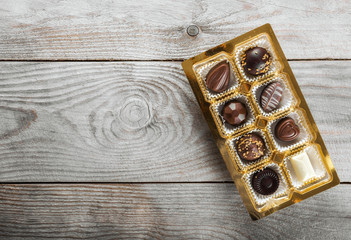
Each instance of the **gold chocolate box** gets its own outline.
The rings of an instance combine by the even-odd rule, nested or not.
[[[246,207],[252,219],[260,219],[278,210],[291,205],[325,190],[339,184],[339,180],[326,148],[295,78],[272,29],[268,23],[260,27],[187,60],[182,63],[183,68],[228,169],[234,181]],[[252,61],[252,55],[261,57]],[[257,64],[257,69],[252,67],[252,63]]]

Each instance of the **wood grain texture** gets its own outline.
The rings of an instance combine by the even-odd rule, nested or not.
[[[23,0],[17,1],[3,0],[0,6],[0,59],[13,60],[25,59],[29,60],[38,59],[56,60],[60,59],[101,60],[124,60],[128,59],[147,60],[153,59],[164,60],[189,58],[266,23],[271,23],[287,57],[291,59],[350,58],[351,47],[350,43],[351,21],[351,2],[347,0],[335,1],[326,0],[318,1],[267,1],[239,0],[235,1],[223,0],[220,5],[215,1],[171,1],[96,1],[92,0],[66,1]],[[191,23],[200,26],[201,32],[196,38],[190,37],[186,34],[186,29]]]
[[[145,182],[230,181],[230,177],[203,117],[179,62],[48,62],[0,62],[0,181],[5,182],[124,182]],[[351,97],[349,76],[351,75],[351,61],[324,61],[320,62],[298,61],[291,64],[339,174],[341,181],[351,181],[349,158],[351,154],[351,129],[350,125],[351,111],[349,104]]]
[[[350,201],[351,185],[341,185],[276,213],[264,219],[253,222],[249,217],[233,184],[211,184],[203,183],[201,184],[179,184],[85,185],[0,185],[0,238],[5,239],[151,239],[315,239],[321,240],[326,239],[349,239],[351,232],[350,225],[351,208]]]

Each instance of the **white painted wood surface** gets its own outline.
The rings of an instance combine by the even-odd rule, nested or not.
[[[0,130],[0,179],[5,182],[30,182],[123,181],[131,182],[219,181],[229,181],[230,177],[203,117],[179,62],[125,62],[121,63],[71,62],[48,63],[2,62],[0,66],[1,83],[0,88],[0,113],[3,118]],[[350,120],[351,109],[348,105],[351,100],[351,83],[349,79],[351,72],[351,61],[298,61],[291,64],[323,137],[342,181],[351,181],[349,158],[350,154],[351,132]]]
[[[16,1],[0,0],[0,239],[234,239],[350,239],[350,203],[351,109],[349,105],[351,94],[350,1],[271,1],[208,1],[97,1],[89,0],[67,1],[22,0]],[[341,179],[341,185],[256,222],[251,221],[231,180],[180,66],[181,60],[195,55],[244,33],[267,22],[271,23],[296,76]],[[197,37],[188,37],[185,29],[191,24],[197,24],[202,30]],[[116,184],[94,184],[94,182],[116,182]],[[92,63],[84,60],[98,60]],[[103,60],[117,60],[109,63]]]
[[[146,60],[155,59],[162,60],[185,59],[191,57],[266,23],[271,23],[287,57],[291,59],[350,58],[351,47],[350,40],[350,16],[351,2],[347,0],[332,1],[328,0],[308,1],[302,0],[294,1],[232,0],[210,1],[176,1],[172,0],[160,1],[132,1],[128,0],[112,1],[79,0],[73,1],[17,0],[19,1],[3,0],[0,5],[0,59],[17,59],[84,60],[109,59],[122,60],[129,59]],[[197,24],[201,29],[201,33],[195,38],[189,37],[186,33],[186,28],[191,24]]]
[[[48,239],[187,239],[294,239],[348,239],[351,233],[350,224],[351,209],[349,204],[351,185],[341,185],[295,205],[284,209],[264,219],[254,222],[248,216],[237,191],[232,183],[210,183],[190,184],[139,184],[125,185],[121,184],[59,185],[10,185],[0,186],[0,216],[2,220],[0,224],[0,238],[7,239],[31,239],[35,240]]]

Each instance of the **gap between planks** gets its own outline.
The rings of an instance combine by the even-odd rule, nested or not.
[[[0,186],[3,185],[32,185],[36,184],[37,185],[86,185],[90,184],[105,185],[137,185],[158,184],[222,184],[235,183],[232,181],[183,181],[175,182],[177,181],[167,182],[157,182],[148,181],[144,182],[0,182]],[[345,185],[351,185],[351,182],[344,181],[346,182],[340,182],[340,184]]]
[[[146,60],[128,59],[121,60],[115,59],[107,60],[109,59],[93,59],[95,60],[89,59],[35,59],[31,60],[23,59],[0,59],[0,62],[182,62],[186,60],[187,59],[150,59]],[[350,61],[351,59],[351,58],[318,58],[314,59],[287,59],[287,61],[295,62],[302,61]]]

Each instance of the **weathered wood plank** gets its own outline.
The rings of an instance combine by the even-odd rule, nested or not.
[[[216,181],[231,180],[229,176],[181,67],[179,62],[116,62],[111,63],[95,62],[50,62],[40,63],[20,62],[0,62],[0,182],[28,182],[125,181],[129,182],[150,181]],[[351,109],[349,105],[351,98],[351,83],[349,79],[351,72],[351,61],[326,61],[320,62],[290,62],[313,114],[342,181],[351,181],[351,167],[349,163],[351,136]]]
[[[288,208],[282,210],[268,217],[255,222],[251,221],[233,184],[206,184],[186,184],[96,185],[0,185],[0,237],[4,239],[142,239],[316,239],[348,239],[351,233],[350,224],[351,207],[350,202],[351,185],[341,185]]]
[[[30,1],[24,0],[18,1],[6,0],[1,2],[0,11],[0,59],[48,59],[52,60],[63,59],[113,59],[117,60],[136,59],[148,60],[153,59],[180,59],[189,58],[221,43],[227,41],[267,22],[271,23],[288,58],[296,59],[335,58],[350,58],[351,47],[350,43],[351,21],[351,2],[347,0],[335,1],[303,1],[240,1],[223,0],[219,5],[217,1],[171,1],[145,1],[141,2],[129,1],[95,1],[91,0],[67,1],[58,1],[54,2],[40,0]],[[191,24],[197,24],[201,29],[201,33],[195,38],[189,37],[186,33],[186,28]]]

